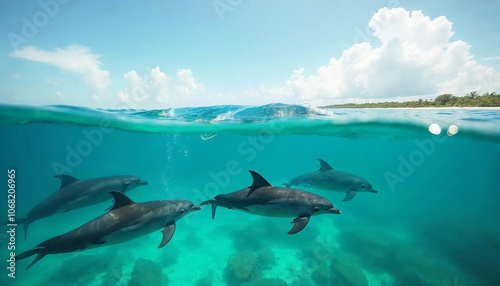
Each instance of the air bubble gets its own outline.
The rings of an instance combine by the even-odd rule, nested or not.
[[[208,134],[201,134],[201,139],[207,141],[205,140],[209,140],[217,136],[219,134],[215,133],[209,133],[211,134],[206,133]]]

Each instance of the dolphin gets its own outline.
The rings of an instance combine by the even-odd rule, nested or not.
[[[212,210],[212,219],[214,218],[217,206],[243,211],[258,215],[276,217],[295,217],[293,221],[294,226],[287,234],[295,234],[301,231],[308,223],[311,216],[322,214],[341,214],[339,210],[333,207],[332,203],[325,198],[312,193],[295,189],[276,187],[272,185],[263,177],[258,173],[254,171],[249,171],[253,177],[253,181],[252,185],[244,189],[234,192],[215,196],[213,199],[205,201],[200,205],[211,204]]]
[[[373,189],[371,184],[364,179],[354,175],[344,172],[334,170],[328,163],[321,159],[318,159],[320,166],[319,170],[299,176],[284,184],[287,188],[295,185],[298,186],[312,187],[320,189],[342,192],[347,193],[343,201],[348,201],[352,199],[357,192],[366,192],[377,193],[377,191]]]
[[[30,210],[26,218],[16,219],[17,223],[24,223],[24,238],[26,241],[28,227],[30,223],[40,219],[54,215],[58,213],[65,212],[97,204],[110,199],[108,192],[114,190],[118,190],[124,193],[129,191],[139,186],[147,185],[149,183],[133,176],[118,176],[104,177],[86,180],[80,180],[69,175],[55,175],[61,182],[60,188]]]
[[[161,248],[167,244],[171,239],[175,231],[176,227],[175,223],[191,211],[195,211],[201,208],[188,201],[182,200],[175,200],[153,201],[138,203],[133,201],[121,192],[111,191],[110,193],[114,198],[114,205],[110,211],[79,227],[69,232],[49,239],[41,243],[34,248],[20,254],[15,257],[16,261],[24,259],[37,254],[36,258],[32,261],[26,269],[28,269],[34,264],[48,254],[66,253],[94,248],[107,245],[122,243],[148,234],[162,228],[163,237],[158,247]]]

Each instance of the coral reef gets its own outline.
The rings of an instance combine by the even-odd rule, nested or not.
[[[230,258],[228,262],[227,266],[225,270],[225,277],[227,284],[231,286],[235,285],[239,285],[244,282],[247,282],[255,278],[259,278],[261,276],[261,272],[257,264],[257,257],[254,252],[249,250],[245,250],[237,253]]]
[[[167,277],[164,277],[161,266],[157,263],[153,261],[145,259],[139,258],[135,263],[131,276],[131,278],[128,283],[128,286],[156,286],[167,285],[168,281]]]
[[[90,284],[96,277],[109,269],[110,265],[120,265],[117,257],[102,255],[78,255],[78,256],[65,260],[61,263],[61,267],[52,273],[47,280],[49,284],[58,285],[75,285],[82,286]],[[119,268],[115,271],[121,273],[121,269]]]

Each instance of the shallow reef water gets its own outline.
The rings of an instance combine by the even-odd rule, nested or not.
[[[2,258],[1,285],[230,285],[295,285],[308,286],[339,285],[388,286],[411,285],[496,285],[500,279],[500,185],[497,180],[500,169],[500,110],[431,110],[409,109],[393,110],[323,109],[307,106],[274,104],[260,107],[230,106],[160,110],[99,110],[63,106],[33,107],[0,105],[1,169],[7,185],[7,170],[16,169],[16,218],[23,218],[32,207],[58,189],[60,182],[54,175],[67,174],[82,179],[119,175],[134,175],[150,183],[126,193],[135,202],[156,200],[185,199],[197,204],[218,195],[246,188],[253,182],[248,170],[259,171],[272,185],[281,186],[296,176],[319,169],[318,158],[327,161],[334,169],[351,173],[368,180],[379,193],[358,193],[351,201],[343,202],[344,193],[312,188],[296,187],[328,198],[343,214],[312,216],[305,229],[294,235],[288,235],[293,218],[264,217],[219,207],[213,221],[209,205],[178,220],[175,235],[165,248],[157,249],[161,239],[161,230],[128,242],[78,252],[49,255],[25,271],[32,258],[16,262],[16,279],[8,278],[7,261],[9,257],[7,227],[2,227],[0,235],[0,254]],[[28,238],[23,240],[23,227],[16,227],[16,252],[20,253],[52,237],[69,231],[103,214],[112,201],[107,202],[42,219],[31,224]],[[1,213],[7,219],[7,190],[3,188]],[[429,132],[428,126],[436,122],[442,129],[438,135]],[[458,134],[446,134],[450,125],[458,126]]]

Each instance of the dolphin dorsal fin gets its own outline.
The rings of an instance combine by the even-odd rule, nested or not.
[[[253,178],[253,182],[251,186],[249,187],[252,189],[256,189],[262,187],[268,186],[272,186],[263,176],[258,173],[254,171],[250,170],[249,172],[250,172]]]
[[[59,174],[61,175],[57,175],[53,176],[56,177],[61,181],[61,185],[60,188],[63,188],[80,180],[76,178],[69,175]]]
[[[333,168],[325,161],[321,159],[317,159],[320,163],[320,169],[318,170],[333,170]]]
[[[136,203],[123,193],[115,191],[111,191],[109,192],[114,198],[114,204],[110,211],[112,211],[118,208],[129,205],[136,204]]]
[[[249,186],[249,190],[247,195],[246,197],[250,196],[254,191],[262,187],[272,186],[263,176],[258,173],[254,171],[250,170],[249,172],[250,172],[253,178],[253,182],[251,186]]]

